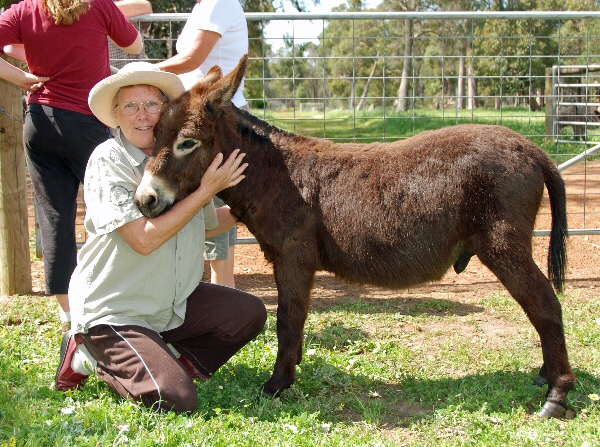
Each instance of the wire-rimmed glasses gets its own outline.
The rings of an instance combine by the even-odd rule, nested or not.
[[[152,114],[156,114],[161,112],[164,102],[160,102],[155,100],[149,100],[144,102],[138,103],[134,101],[126,102],[120,105],[119,106],[123,114],[129,116],[136,114],[139,110],[139,106],[142,105],[147,113]]]

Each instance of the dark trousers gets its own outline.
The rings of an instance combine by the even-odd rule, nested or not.
[[[94,325],[87,334],[82,334],[83,342],[98,363],[97,373],[116,393],[125,398],[140,402],[156,411],[171,410],[178,412],[192,412],[198,407],[197,389],[186,369],[166,344],[171,344],[203,374],[209,376],[215,372],[245,345],[262,331],[267,317],[265,306],[258,298],[239,290],[202,282],[188,299],[185,321],[180,327],[160,333],[135,325],[118,326],[114,325]]]
[[[32,103],[27,110],[23,137],[28,167],[34,190],[36,209],[42,239],[46,285],[46,294],[66,294],[71,275],[76,265],[77,249],[76,245],[75,222],[77,207],[76,203],[79,186],[83,182],[86,165],[93,150],[110,136],[109,130],[94,116]]]

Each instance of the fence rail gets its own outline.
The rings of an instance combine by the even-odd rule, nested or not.
[[[560,166],[568,185],[571,178],[576,186],[568,188],[571,235],[600,234],[600,190],[595,155],[600,138],[600,122],[560,117],[557,109],[568,105],[596,108],[600,100],[600,12],[529,11],[521,12],[478,12],[442,11],[433,12],[246,13],[250,31],[250,61],[246,79],[246,95],[252,113],[275,125],[295,132],[342,141],[389,141],[404,138],[428,129],[468,122],[501,124],[514,128],[546,149]],[[149,50],[162,48],[163,54],[146,51],[157,60],[171,55],[178,33],[189,14],[146,14],[136,19],[152,24],[145,40]],[[286,36],[266,35],[254,32],[276,22],[285,24]],[[573,131],[578,127],[586,134],[578,141]],[[157,38],[151,27],[169,31]],[[542,222],[535,235],[547,235]],[[406,53],[407,35],[412,38],[410,51]],[[406,85],[404,98],[399,95],[404,81]]]
[[[442,11],[432,12],[246,13],[250,34],[250,58],[244,90],[252,113],[279,127],[295,132],[341,141],[390,141],[405,138],[425,130],[463,123],[485,123],[505,125],[528,137],[547,151],[561,168],[568,187],[570,233],[574,235],[600,234],[600,162],[596,160],[600,135],[600,124],[578,119],[563,119],[558,116],[558,106],[596,107],[600,102],[600,12],[529,11],[521,12],[479,12]],[[146,53],[152,62],[174,55],[174,44],[189,13],[141,15],[133,19],[144,33]],[[263,35],[260,31],[276,23],[284,23],[287,36]],[[540,215],[535,235],[548,235],[549,217]],[[573,132],[577,125],[584,127],[585,136],[577,141]],[[573,74],[558,76],[558,68],[575,66]],[[565,128],[557,135],[558,125]],[[569,89],[578,91],[570,95]]]

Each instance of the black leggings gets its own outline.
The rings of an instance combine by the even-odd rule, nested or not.
[[[76,245],[75,222],[77,207],[77,196],[80,183],[83,183],[85,170],[89,157],[95,148],[110,137],[110,131],[94,116],[36,104],[30,104],[26,116],[23,137],[28,167],[34,190],[36,209],[42,241],[47,294],[66,294],[71,275],[76,265],[77,249]]]

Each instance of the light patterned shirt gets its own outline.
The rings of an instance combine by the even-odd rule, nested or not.
[[[98,146],[90,157],[86,170],[84,189],[86,208],[85,226],[89,236],[78,255],[78,264],[72,276],[69,288],[69,297],[73,330],[85,333],[90,327],[100,324],[125,325],[139,325],[160,332],[180,326],[185,316],[187,298],[201,281],[204,263],[203,259],[205,230],[218,227],[218,220],[212,200],[176,235],[146,257],[133,250],[117,231],[119,227],[142,216],[133,199],[137,186],[141,180],[147,157],[142,151],[130,144],[119,131],[116,137]]]

